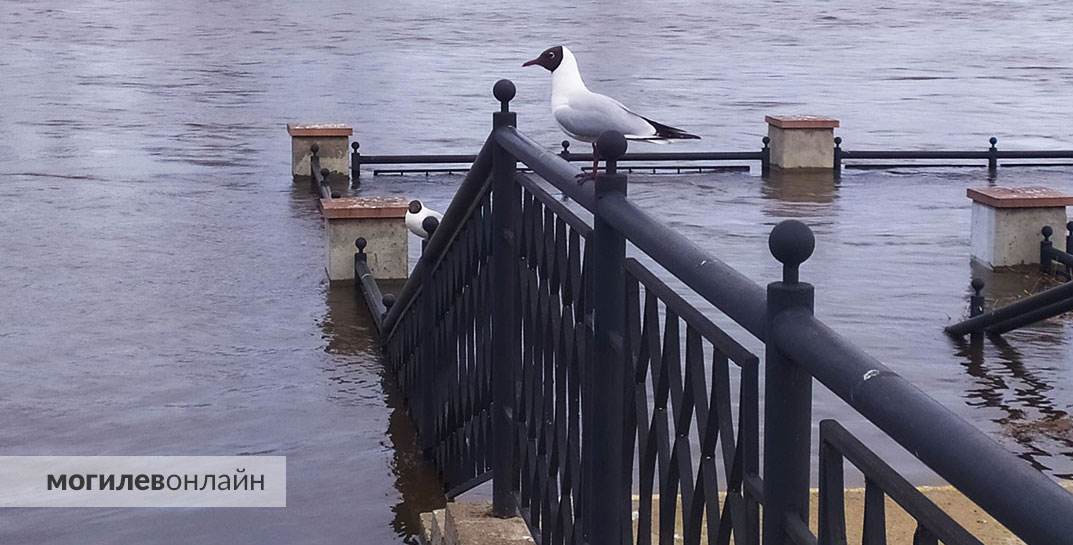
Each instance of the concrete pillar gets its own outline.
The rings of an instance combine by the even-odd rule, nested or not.
[[[330,281],[354,280],[354,259],[356,238],[363,237],[369,242],[366,248],[369,267],[377,280],[404,279],[408,274],[408,232],[404,220],[408,202],[402,198],[380,197],[348,197],[336,199],[321,199],[321,209],[325,222],[327,257],[326,268]]]
[[[770,139],[770,159],[773,166],[785,169],[833,169],[834,158],[833,129],[839,127],[839,121],[831,118],[815,116],[765,116],[765,120],[768,124],[768,135]]]
[[[353,132],[350,126],[343,124],[288,124],[287,129],[292,141],[292,175],[296,178],[310,178],[310,168],[311,146],[316,143],[320,148],[318,154],[322,168],[326,168],[334,174],[350,177],[350,159],[349,138]]]
[[[992,269],[1039,263],[1040,254],[1041,228],[1049,224],[1056,232],[1061,233],[1066,223],[1066,206],[1073,205],[1073,195],[1069,195],[1044,187],[986,187],[967,189],[967,196],[973,201],[972,208],[971,240],[973,259]]]

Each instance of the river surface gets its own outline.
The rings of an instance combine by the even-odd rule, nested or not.
[[[365,153],[474,153],[490,127],[492,82],[506,76],[518,83],[519,127],[551,149],[561,138],[547,112],[548,74],[519,66],[548,46],[566,42],[577,54],[590,87],[613,95],[650,117],[704,136],[675,150],[756,150],[767,113],[815,113],[838,117],[846,148],[986,148],[989,135],[1011,150],[1072,148],[1073,11],[1062,1],[778,3],[624,2],[342,2],[23,2],[1,0],[0,13],[0,455],[286,455],[290,461],[287,509],[12,509],[0,511],[0,544],[171,543],[197,544],[394,543],[413,540],[414,513],[442,502],[413,453],[411,431],[383,377],[370,323],[348,288],[328,288],[323,273],[322,227],[313,197],[291,182],[287,121],[351,122]],[[798,217],[817,230],[817,251],[801,273],[817,286],[817,315],[1049,475],[1072,475],[1073,324],[1059,319],[971,349],[946,339],[940,328],[965,313],[970,275],[966,187],[989,184],[985,169],[902,170],[847,172],[839,185],[824,179],[768,180],[746,173],[635,177],[630,191],[635,200],[724,260],[765,284],[779,275],[764,240],[779,219]],[[460,176],[370,177],[362,193],[405,195],[445,207]],[[921,482],[933,480],[822,391],[816,416],[839,416]],[[1049,185],[1073,191],[1073,169],[1001,169],[997,183]],[[1037,289],[1041,280],[1032,274],[988,275],[990,303]]]

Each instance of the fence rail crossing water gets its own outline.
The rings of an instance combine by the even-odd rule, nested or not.
[[[783,264],[783,278],[764,288],[692,243],[626,198],[628,177],[617,166],[627,147],[622,135],[605,133],[596,145],[607,166],[594,180],[578,183],[580,170],[521,134],[508,104],[516,92],[512,83],[501,79],[493,88],[501,110],[493,115],[493,128],[398,297],[389,302],[379,330],[388,368],[404,392],[422,449],[439,471],[449,497],[492,479],[494,514],[523,516],[538,543],[640,544],[673,542],[678,531],[685,543],[785,544],[844,543],[843,460],[848,460],[865,475],[865,543],[885,543],[884,496],[894,500],[918,522],[914,542],[978,543],[975,539],[835,421],[821,422],[819,533],[815,536],[808,527],[812,389],[815,378],[1028,544],[1073,543],[1073,496],[813,316],[814,287],[800,279],[799,266],[811,256],[815,242],[810,228],[792,219],[776,225],[769,239],[770,252]],[[764,343],[764,394],[761,408],[760,360],[637,260],[625,258],[627,241]],[[550,184],[593,215],[591,225],[543,188]]]

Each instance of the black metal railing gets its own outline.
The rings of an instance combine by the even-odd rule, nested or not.
[[[969,318],[945,328],[945,332],[953,336],[984,333],[998,335],[1051,318],[1073,310],[1073,283],[1067,283],[1060,286],[1053,287],[1000,308],[985,312],[982,291],[984,285],[981,280],[975,279],[971,283],[975,294],[970,300]],[[1052,226],[1044,226],[1041,230],[1042,239],[1040,243],[1040,271],[1045,274],[1057,274],[1069,281],[1073,277],[1073,223],[1069,221],[1066,225],[1067,233],[1064,250],[1055,249],[1051,238],[1054,233]],[[1056,271],[1056,263],[1062,266]]]
[[[330,200],[334,197],[329,179],[330,175],[329,169],[321,167],[318,144],[313,144],[310,149],[311,153],[310,162],[310,171],[311,189],[315,194],[319,194],[321,198]]]
[[[918,167],[974,167],[984,163],[992,174],[1000,167],[1047,166],[1073,166],[1073,162],[1039,162],[1046,160],[1073,160],[1073,150],[1003,150],[997,148],[998,138],[990,137],[988,149],[974,150],[848,150],[842,148],[843,137],[833,137],[833,168],[836,173],[844,169],[889,169],[909,166]],[[629,172],[705,172],[735,170],[750,170],[748,165],[727,165],[719,163],[758,163],[764,175],[770,170],[770,139],[765,136],[759,151],[649,152],[636,152],[625,154],[620,160],[620,169]],[[466,167],[449,167],[444,165],[473,163],[477,156],[466,154],[403,154],[363,155],[359,152],[360,144],[353,141],[351,158],[352,178],[357,184],[362,165],[391,165],[396,167],[373,169],[373,175],[408,174],[461,173],[468,171]],[[592,162],[592,154],[571,152],[569,141],[563,140],[559,156],[569,162]],[[1000,160],[1020,160],[1029,162],[1000,162]],[[394,165],[410,165],[410,168],[400,168]],[[583,172],[591,167],[581,166]],[[524,172],[528,169],[523,165],[520,170]],[[412,165],[439,165],[416,167]],[[654,164],[635,164],[649,162]]]
[[[1067,232],[1065,239],[1064,250],[1055,248],[1051,238],[1054,233],[1052,226],[1044,226],[1041,230],[1042,240],[1040,244],[1040,261],[1041,271],[1045,274],[1055,274],[1055,262],[1062,266],[1056,272],[1067,280],[1073,280],[1073,220],[1065,225]]]
[[[627,147],[623,136],[606,132],[596,144],[607,168],[591,182],[577,183],[580,170],[521,134],[508,105],[516,90],[504,79],[493,88],[501,107],[494,115],[492,131],[381,327],[388,366],[404,391],[424,451],[439,470],[449,497],[491,478],[495,515],[522,514],[539,543],[672,543],[679,532],[687,543],[840,543],[841,458],[847,458],[866,475],[868,534],[879,544],[884,494],[901,504],[918,523],[919,542],[969,543],[963,530],[835,423],[821,426],[822,520],[818,539],[808,528],[812,387],[814,378],[1029,544],[1070,543],[1073,532],[1073,496],[813,316],[814,287],[799,279],[799,266],[812,255],[815,242],[810,228],[794,220],[782,222],[770,233],[770,251],[783,265],[783,279],[763,288],[640,209],[626,197],[627,177],[617,166]],[[759,360],[638,261],[626,258],[627,243],[764,343],[764,430],[759,430]],[[573,201],[569,207],[543,189],[548,183]],[[592,215],[591,226],[578,215],[579,208]]]

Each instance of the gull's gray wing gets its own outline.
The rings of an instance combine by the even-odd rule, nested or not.
[[[628,109],[617,101],[604,95],[590,92],[586,93],[575,93],[563,104],[556,107],[553,112],[555,118],[565,131],[581,139],[589,141],[594,140],[605,131],[612,130],[620,132],[628,137],[641,138],[648,138],[656,135],[656,130],[648,121]]]

